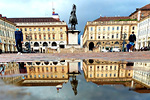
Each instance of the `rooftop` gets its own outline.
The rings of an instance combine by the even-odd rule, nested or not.
[[[125,17],[101,17],[93,21],[111,21],[124,19],[131,19],[127,16],[123,16]]]
[[[38,17],[36,18],[7,18],[8,20],[14,23],[25,22],[62,22],[59,20],[57,20],[51,17]]]

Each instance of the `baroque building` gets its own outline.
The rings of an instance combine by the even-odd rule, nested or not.
[[[66,48],[67,42],[67,36],[66,32],[68,28],[66,23],[63,21],[61,21],[57,18],[49,17],[42,17],[40,18],[9,18],[9,20],[16,24],[16,26],[20,28],[20,29],[23,33],[23,39],[24,43],[23,48],[28,48],[29,45],[27,44],[30,44],[31,50],[33,51],[42,52],[46,52],[46,49],[52,49],[57,50],[59,48]],[[56,17],[56,15],[54,16]]]
[[[118,48],[122,49],[123,47],[123,43],[124,45],[125,43],[124,48],[126,48],[126,44],[128,43],[128,38],[133,31],[136,35],[137,33],[137,21],[135,20],[133,20],[128,17],[101,17],[93,21],[87,22],[87,23],[84,29],[83,38],[83,47],[89,49],[89,51],[95,49],[93,48],[97,48],[97,51],[102,51],[102,49],[112,50],[110,49],[114,48]]]
[[[14,33],[16,26],[15,24],[8,20],[8,18],[4,17],[2,17],[1,13],[0,15],[0,43],[1,41],[0,46],[0,53],[3,52],[12,52],[16,51],[15,44],[15,34]]]

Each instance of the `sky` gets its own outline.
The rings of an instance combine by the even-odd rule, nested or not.
[[[59,14],[61,22],[63,19],[68,25],[71,9],[72,11],[72,5],[75,4],[77,8],[76,15],[78,20],[78,24],[76,27],[76,29],[80,30],[82,32],[79,34],[83,34],[85,26],[87,21],[92,21],[100,17],[100,16],[104,17],[105,16],[113,16],[111,17],[118,16],[128,16],[138,8],[140,8],[150,3],[150,0],[0,0],[0,14],[9,18],[20,17],[51,17],[52,13],[52,9],[53,7],[55,8],[55,12]]]

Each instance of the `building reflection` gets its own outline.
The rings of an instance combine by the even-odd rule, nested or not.
[[[55,86],[57,91],[58,94],[60,90],[61,89],[63,88],[63,84],[68,83],[70,80],[70,83],[72,87],[74,94],[77,95],[77,91],[78,81],[76,78],[80,73],[78,67],[78,62],[79,64],[80,60],[65,60],[57,61],[59,60],[56,60],[52,61],[47,61],[35,62],[31,62],[7,63],[1,65],[4,65],[0,68],[2,72],[1,75],[2,80],[6,83],[13,84],[20,86],[31,86],[29,87],[36,86]],[[2,74],[3,72],[3,76]],[[16,81],[17,80],[19,81]]]
[[[87,82],[92,82],[98,85],[114,85],[121,84],[125,86],[129,86],[131,85],[132,75],[133,77],[133,72],[132,67],[134,66],[130,66],[129,70],[128,68],[127,70],[127,64],[129,63],[125,62],[114,62],[110,61],[96,60],[91,59],[89,60],[84,60],[83,63],[83,70],[85,75],[84,75]]]
[[[20,75],[19,64],[15,62],[11,62],[7,63],[1,63],[0,65],[2,69],[0,73],[0,77],[4,82],[6,84],[20,84],[22,81],[22,75]]]
[[[65,83],[69,83],[75,96],[78,94],[78,87],[79,83],[77,77],[81,74],[79,70],[83,70],[84,74],[84,76],[87,82],[93,82],[94,84],[101,85],[122,85],[129,88],[130,91],[134,91],[140,93],[150,93],[150,78],[149,80],[150,74],[150,63],[135,62],[135,63],[130,62],[116,61],[107,61],[95,59],[88,59],[83,61],[79,60],[62,60],[58,61],[58,60],[51,61],[31,62],[18,62],[20,63],[14,62],[4,63],[0,63],[0,75],[1,81],[2,79],[5,84],[13,84],[19,86],[26,86],[30,87],[35,86],[49,86],[56,87],[56,90],[58,94],[62,88],[63,90],[63,87]]]
[[[142,93],[150,93],[150,63],[144,62],[136,62],[134,63],[133,78],[131,88],[130,90],[137,91],[135,92]]]

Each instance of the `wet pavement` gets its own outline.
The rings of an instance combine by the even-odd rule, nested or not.
[[[119,61],[125,60],[126,61],[134,61],[132,62],[139,61],[150,61],[150,51],[144,51],[140,52],[131,52],[133,53],[125,52],[110,52],[102,53],[104,52],[96,53],[89,52],[87,53],[52,53],[54,54],[50,53],[48,54],[34,53],[28,54],[24,53],[23,55],[11,54],[12,53],[8,54],[1,54],[0,57],[0,62],[10,62],[17,61],[15,62],[31,61],[40,61],[44,60],[46,61],[56,59],[54,60],[69,59],[100,59],[104,60]]]
[[[140,62],[115,61],[111,61],[99,59],[67,59],[59,60],[54,59],[45,61],[15,62],[0,62],[0,100],[59,100],[99,100],[101,97],[101,100],[149,100],[150,96],[150,62],[144,62],[140,61]]]

